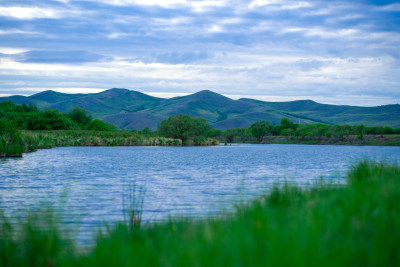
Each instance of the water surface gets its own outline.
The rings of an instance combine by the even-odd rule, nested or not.
[[[38,207],[43,200],[49,203],[63,203],[66,221],[70,223],[80,223],[82,232],[88,234],[93,225],[102,225],[104,221],[111,222],[123,219],[122,203],[129,184],[135,184],[138,190],[145,188],[143,221],[164,220],[170,215],[199,216],[216,214],[222,210],[231,210],[235,201],[249,199],[262,194],[275,185],[282,185],[285,181],[301,186],[311,185],[322,177],[327,180],[338,183],[343,183],[346,172],[351,165],[364,158],[400,162],[400,147],[291,145],[234,145],[210,147],[67,147],[42,150],[32,153],[24,154],[23,158],[0,159],[0,201],[2,209],[10,216],[18,217],[27,209]]]

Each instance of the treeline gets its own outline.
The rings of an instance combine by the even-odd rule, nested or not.
[[[115,125],[96,119],[93,120],[91,115],[86,110],[76,107],[74,107],[69,113],[63,113],[53,109],[40,110],[33,104],[28,104],[17,105],[10,101],[4,101],[0,103],[0,117],[8,121],[18,129],[23,130],[86,130],[109,131],[114,131],[118,129]]]
[[[388,145],[400,145],[400,140],[379,140],[375,142],[365,142],[364,136],[386,136],[400,133],[400,128],[396,129],[381,126],[369,127],[362,125],[330,125],[321,123],[304,125],[295,123],[286,118],[282,119],[279,125],[273,125],[266,121],[255,122],[250,127],[229,129],[223,132],[217,129],[213,129],[205,119],[188,115],[173,115],[160,123],[156,131],[153,131],[147,127],[141,130],[134,130],[130,132],[139,136],[143,136],[143,140],[163,140],[154,138],[162,137],[174,140],[181,139],[178,143],[174,141],[167,141],[182,145],[216,145],[220,140],[227,143],[238,142],[246,142],[269,143],[273,142],[282,143],[286,142],[297,143],[309,143],[354,144],[356,139],[357,144]],[[71,111],[64,113],[52,109],[40,110],[33,104],[28,104],[17,105],[10,101],[0,102],[0,156],[20,156],[23,152],[31,151],[26,144],[27,140],[21,137],[21,131],[30,131],[34,130],[45,131],[76,130],[74,131],[89,130],[85,135],[93,135],[92,131],[127,132],[119,129],[114,125],[98,119],[92,119],[91,115],[84,109],[74,107]],[[79,142],[75,145],[109,145],[109,140],[86,141],[81,144]],[[164,142],[148,141],[144,142],[134,142],[135,144],[152,145],[171,145]],[[271,140],[272,137],[286,137],[287,140]],[[126,140],[120,143],[110,142],[115,145],[126,144]],[[33,145],[33,147],[41,148],[41,146]],[[57,146],[61,142],[54,142]]]
[[[34,104],[28,104],[17,105],[10,101],[5,101],[0,103],[0,157],[9,156],[21,156],[23,152],[33,151],[39,148],[47,148],[57,146],[94,146],[99,145],[103,146],[140,145],[161,145],[165,146],[176,145],[214,145],[219,144],[217,140],[210,138],[221,135],[221,131],[212,129],[208,122],[202,118],[197,118],[187,115],[175,115],[160,123],[157,131],[153,131],[147,127],[139,131],[132,131],[120,130],[114,125],[98,119],[93,119],[86,110],[76,107],[67,113],[63,113],[56,110],[47,109],[45,110],[39,110]],[[107,132],[111,134],[104,134]]]
[[[10,101],[4,101],[0,103],[0,157],[9,156],[21,156],[23,152],[33,151],[38,148],[43,148],[48,147],[41,145],[43,140],[33,139],[28,138],[20,131],[33,130],[45,130],[49,131],[56,130],[80,130],[103,131],[116,131],[117,127],[113,124],[107,123],[97,119],[93,120],[86,110],[75,107],[68,113],[63,113],[56,110],[47,109],[42,111],[38,109],[36,105],[28,104],[17,105]]]
[[[255,141],[260,143],[263,142],[264,138],[270,136],[285,136],[290,138],[293,140],[314,140],[329,139],[332,141],[337,141],[344,140],[350,136],[356,136],[357,139],[362,140],[365,135],[385,135],[400,134],[400,128],[394,129],[390,127],[377,126],[375,127],[369,127],[362,125],[331,125],[319,123],[315,124],[297,124],[284,117],[278,125],[273,125],[266,121],[261,121],[253,123],[249,128],[235,128],[224,131],[221,136],[225,142],[231,143],[234,142],[242,142]]]

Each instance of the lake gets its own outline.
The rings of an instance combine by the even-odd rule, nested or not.
[[[88,239],[92,236],[93,226],[102,226],[104,221],[111,222],[123,220],[123,199],[128,199],[130,186],[134,185],[137,191],[144,190],[143,218],[145,222],[166,220],[170,216],[189,216],[194,217],[219,214],[223,210],[232,210],[234,204],[261,195],[276,185],[280,186],[286,182],[301,186],[310,186],[321,178],[334,183],[345,183],[345,175],[351,165],[365,158],[393,162],[400,162],[400,147],[355,146],[259,145],[240,145],[205,147],[67,147],[48,149],[26,154],[21,158],[0,159],[0,206],[9,217],[17,218],[26,214],[26,210],[40,207],[41,203],[50,203],[65,214],[64,219],[67,224],[79,224],[82,237]]]

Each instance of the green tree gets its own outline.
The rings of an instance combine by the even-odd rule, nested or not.
[[[194,117],[187,115],[180,114],[178,115],[173,115],[166,120],[164,120],[159,124],[158,129],[158,134],[168,137],[181,139],[184,145],[188,139],[190,139],[201,136],[207,136],[208,132],[211,128],[208,122],[204,119],[200,117]]]
[[[83,109],[76,106],[74,106],[74,108],[70,111],[67,114],[67,116],[84,128],[92,119],[92,116],[88,113],[86,109]]]
[[[224,136],[227,143],[232,143],[234,140],[235,135],[236,137],[236,129],[229,129],[223,132],[223,136]]]
[[[98,119],[94,119],[87,124],[86,128],[87,130],[102,131],[116,131],[117,129],[118,128],[114,125],[110,123],[108,123]]]
[[[251,125],[250,128],[252,135],[256,138],[258,143],[262,142],[263,138],[270,130],[270,124],[266,121],[258,121],[260,122],[256,122]]]

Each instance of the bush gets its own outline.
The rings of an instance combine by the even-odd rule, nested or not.
[[[16,128],[7,120],[3,118],[0,118],[0,156],[18,156],[22,155],[23,151],[23,147],[21,138],[20,134]]]
[[[82,109],[76,106],[74,106],[74,107],[71,111],[67,113],[67,116],[72,120],[77,123],[83,128],[92,120],[92,116],[84,109]]]
[[[211,128],[207,121],[200,117],[196,118],[188,115],[178,114],[180,115],[174,115],[167,119],[162,121],[158,127],[158,133],[166,137],[177,138],[181,139],[183,144],[189,139],[193,139],[195,137],[203,136],[207,136]]]
[[[110,123],[108,123],[98,119],[96,119],[89,122],[86,127],[87,130],[104,131],[116,131],[117,129],[118,128],[114,125]]]

